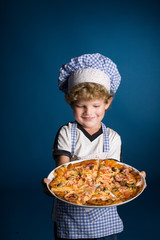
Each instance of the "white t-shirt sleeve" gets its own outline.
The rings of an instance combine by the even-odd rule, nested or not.
[[[66,125],[63,125],[65,126],[61,127],[56,136],[53,148],[53,155],[54,157],[58,155],[64,155],[70,157],[71,157],[71,143],[70,128],[71,128],[70,124]]]

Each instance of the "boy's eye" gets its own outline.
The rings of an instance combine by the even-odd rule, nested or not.
[[[77,108],[82,108],[84,106],[80,105],[76,105]]]
[[[94,105],[95,108],[100,107],[100,105]]]

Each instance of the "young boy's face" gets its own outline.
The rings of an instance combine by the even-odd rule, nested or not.
[[[110,99],[106,105],[105,101],[102,99],[97,99],[95,100],[80,100],[75,102],[73,106],[73,109],[75,120],[80,124],[87,130],[91,131],[95,129],[97,129],[98,130],[101,126],[101,122],[105,114],[106,109],[107,110],[111,103],[112,99]]]

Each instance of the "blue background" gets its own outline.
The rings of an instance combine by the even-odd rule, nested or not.
[[[65,103],[64,96],[58,89],[57,81],[59,68],[73,57],[86,53],[93,53],[98,52],[110,58],[117,64],[122,77],[122,81],[111,108],[107,113],[104,120],[105,124],[117,131],[121,136],[123,144],[123,161],[139,169],[147,171],[147,189],[135,200],[118,208],[120,215],[124,222],[125,228],[124,232],[119,235],[119,239],[134,240],[156,238],[158,234],[160,208],[157,192],[160,183],[159,170],[160,165],[159,152],[159,140],[160,128],[159,124],[160,112],[159,90],[160,86],[159,76],[160,72],[159,62],[160,56],[160,18],[159,14],[160,8],[158,1],[112,1],[96,0],[66,1],[60,0],[56,2],[51,0],[13,1],[6,0],[1,2],[1,21],[2,25],[1,50],[2,54],[1,109],[1,187],[1,222],[0,237],[5,240],[24,239],[53,239],[52,223],[50,216],[52,205],[52,199],[44,194],[41,185],[41,179],[46,176],[54,167],[54,162],[52,158],[52,147],[55,135],[60,126],[73,119],[72,111],[69,106]]]

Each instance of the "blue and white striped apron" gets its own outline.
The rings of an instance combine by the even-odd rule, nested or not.
[[[111,235],[123,231],[123,224],[117,212],[117,207],[101,208],[88,208],[76,206],[66,203],[60,200],[56,199],[55,204],[55,208],[56,212],[55,217],[57,228],[57,236],[60,238],[76,239],[81,238],[98,238]],[[76,141],[76,134],[77,124],[73,123],[71,131],[71,152],[73,156],[74,154],[75,147]],[[109,152],[109,139],[108,132],[106,127],[102,122],[102,127],[104,138],[104,152]]]

